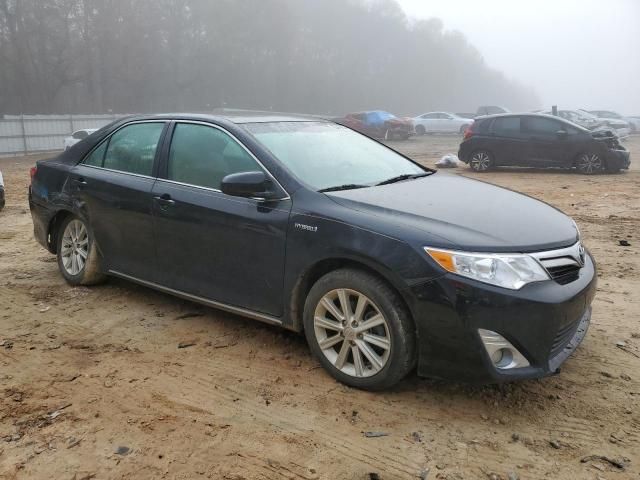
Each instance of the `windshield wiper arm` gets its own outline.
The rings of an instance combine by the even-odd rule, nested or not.
[[[317,191],[324,193],[327,192],[338,191],[356,189],[369,187],[371,185],[357,184],[345,184],[343,185],[335,186],[321,189]]]
[[[415,179],[431,175],[435,172],[423,172],[425,173],[413,174],[407,174],[399,175],[383,181],[375,185],[378,186],[385,185],[395,183],[402,181],[411,179]]]

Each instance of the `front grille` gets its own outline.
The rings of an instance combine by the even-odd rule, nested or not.
[[[581,268],[584,266],[585,258],[585,253],[583,248],[579,242],[574,245],[567,248],[551,251],[541,252],[532,254],[542,265],[547,271],[552,279],[559,284],[564,285],[571,283],[579,278]]]
[[[576,331],[581,319],[579,319],[564,326],[560,328],[555,337],[552,346],[550,356],[552,358],[562,352],[562,351],[571,340],[573,337]]]
[[[578,279],[579,275],[580,267],[574,264],[569,264],[552,267],[548,267],[547,270],[553,280],[562,285],[568,284]]]

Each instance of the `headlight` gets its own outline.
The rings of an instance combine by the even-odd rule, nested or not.
[[[523,254],[497,254],[469,253],[436,249],[425,247],[425,251],[442,267],[447,271],[482,282],[513,290],[517,290],[529,283],[540,281],[549,280],[549,276],[545,269],[531,256]]]

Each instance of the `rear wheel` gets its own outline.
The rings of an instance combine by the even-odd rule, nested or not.
[[[91,285],[103,281],[105,277],[100,268],[100,258],[89,228],[83,220],[74,216],[69,216],[63,221],[58,235],[57,254],[58,266],[65,280],[72,285]]]
[[[479,150],[472,153],[469,164],[472,169],[477,172],[485,172],[491,169],[494,165],[493,158],[490,152],[483,150]]]
[[[353,387],[372,390],[387,388],[402,380],[415,365],[415,328],[408,312],[399,296],[380,278],[359,270],[345,269],[331,272],[324,276],[312,287],[305,302],[304,315],[305,334],[313,354],[334,378]]]
[[[600,173],[604,167],[604,163],[601,157],[596,153],[583,153],[578,156],[575,164],[577,171],[582,174],[589,175]]]

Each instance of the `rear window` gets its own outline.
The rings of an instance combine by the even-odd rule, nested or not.
[[[498,135],[504,135],[508,136],[520,133],[520,125],[521,121],[520,117],[499,117],[494,120],[493,125],[493,132]]]

